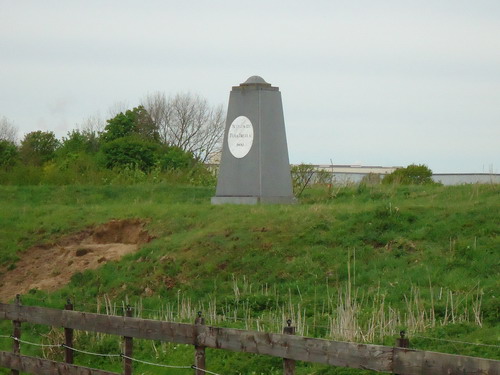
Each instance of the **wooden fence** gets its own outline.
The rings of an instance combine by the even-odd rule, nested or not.
[[[14,375],[21,371],[33,374],[118,375],[115,373],[73,365],[72,348],[73,330],[78,330],[116,335],[124,337],[124,353],[120,355],[123,359],[124,375],[132,375],[132,366],[133,338],[194,345],[194,365],[186,368],[193,368],[196,375],[206,374],[205,365],[205,348],[211,348],[264,355],[283,358],[283,374],[294,375],[295,361],[315,362],[327,365],[371,370],[380,372],[410,375],[462,375],[466,374],[489,375],[500,375],[500,361],[495,360],[385,346],[340,342],[323,339],[295,336],[293,327],[285,327],[282,334],[206,326],[200,315],[193,324],[187,324],[137,318],[131,317],[130,309],[125,316],[116,316],[74,311],[68,302],[64,310],[21,305],[19,301],[15,304],[0,304],[0,319],[13,321],[13,352],[0,351],[0,367],[11,368]],[[19,344],[22,331],[21,323],[31,323],[65,328],[65,363],[21,355]]]

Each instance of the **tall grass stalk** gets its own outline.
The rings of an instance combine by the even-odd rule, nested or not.
[[[450,324],[464,322],[482,326],[481,309],[483,291],[479,286],[465,295],[449,290],[445,291],[446,300],[442,317],[436,311],[437,305],[435,301],[429,303],[422,296],[421,289],[413,285],[408,294],[404,296],[404,308],[395,308],[386,302],[386,297],[379,287],[370,300],[360,288],[355,288],[351,279],[343,287],[328,295],[321,305],[305,305],[301,302],[293,302],[290,289],[285,304],[276,289],[267,285],[252,289],[275,298],[272,308],[257,314],[253,311],[246,294],[240,292],[235,293],[233,303],[220,302],[213,296],[203,301],[194,301],[179,290],[176,302],[162,302],[157,309],[143,308],[143,299],[139,299],[133,304],[134,316],[174,322],[194,322],[199,311],[203,312],[207,324],[270,332],[281,332],[290,318],[299,336],[318,336],[330,339],[355,342],[376,342],[390,335],[396,335],[402,328],[410,334],[422,333],[438,325],[443,326]],[[114,302],[107,295],[97,300],[97,312],[120,316],[121,312],[117,307],[125,308],[128,301]],[[244,281],[246,290],[250,291],[251,285],[246,277]],[[430,285],[429,295],[433,295],[434,291]],[[240,290],[235,285],[233,290]],[[235,278],[233,286],[237,283]]]

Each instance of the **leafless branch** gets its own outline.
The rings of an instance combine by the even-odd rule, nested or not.
[[[9,120],[4,116],[4,117],[0,118],[0,140],[6,140],[11,142],[16,143],[17,141],[18,128]]]
[[[143,105],[149,113],[157,127],[160,137],[161,143],[179,147],[186,151],[192,152],[197,158],[203,162],[207,160],[209,156],[220,149],[224,126],[224,122],[225,114],[222,106],[212,107],[208,104],[207,100],[197,95],[187,94],[178,94],[172,97],[166,98],[165,94],[159,92],[148,95],[143,101]]]

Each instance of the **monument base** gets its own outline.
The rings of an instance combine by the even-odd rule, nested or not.
[[[213,205],[228,204],[238,204],[255,205],[260,203],[265,204],[293,204],[297,203],[296,197],[287,197],[283,196],[269,197],[245,196],[215,196],[211,198],[211,202]]]

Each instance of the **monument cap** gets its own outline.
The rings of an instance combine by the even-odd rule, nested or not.
[[[246,81],[237,86],[233,86],[233,90],[241,91],[244,90],[244,91],[249,90],[263,90],[276,91],[280,90],[276,87],[273,87],[270,83],[266,82],[262,77],[256,75],[249,77]]]
[[[260,85],[268,87],[272,86],[271,85],[271,84],[266,82],[262,77],[255,75],[250,77],[245,81],[246,82],[240,84],[240,86]]]

